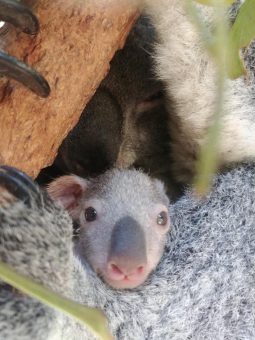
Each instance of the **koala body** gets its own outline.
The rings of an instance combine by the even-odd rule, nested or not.
[[[165,249],[163,256],[155,271],[151,273],[143,284],[131,290],[118,290],[112,288],[99,277],[91,267],[83,253],[72,249],[72,222],[65,211],[40,194],[39,206],[30,194],[33,203],[29,206],[22,201],[0,206],[0,260],[10,264],[19,271],[81,303],[102,309],[108,318],[110,330],[116,339],[220,339],[255,339],[255,216],[255,164],[243,164],[216,177],[212,192],[202,201],[198,201],[190,190],[171,208],[171,228],[167,235]],[[26,296],[18,294],[7,285],[0,283],[0,336],[6,340],[49,339],[73,340],[93,338],[84,327]],[[141,188],[137,186],[131,190],[142,192],[143,183]],[[133,205],[140,209],[140,200]]]

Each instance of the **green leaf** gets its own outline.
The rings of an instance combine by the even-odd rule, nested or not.
[[[208,131],[207,138],[201,150],[197,164],[197,175],[194,183],[196,192],[201,196],[205,194],[209,190],[213,176],[218,166],[218,146],[220,135],[221,118],[223,111],[223,102],[225,78],[226,72],[225,63],[228,44],[228,24],[225,15],[226,8],[225,4],[216,0],[212,0],[215,8],[215,15],[213,24],[215,28],[212,36],[209,29],[200,16],[199,10],[193,5],[192,0],[187,0],[187,9],[202,38],[202,41],[209,52],[214,57],[217,73],[217,78],[218,78],[215,96],[215,100],[216,104],[215,111],[212,117],[212,123]]]
[[[95,335],[104,340],[109,340],[113,339],[108,330],[107,325],[107,321],[105,317],[102,312],[94,308],[90,308],[77,303],[60,295],[24,276],[16,272],[7,265],[1,262],[0,263],[0,279],[11,285],[15,288],[47,305],[56,309],[75,319],[82,324],[88,327]]]
[[[220,137],[220,119],[223,112],[223,103],[225,76],[235,79],[245,73],[245,69],[239,54],[241,48],[247,47],[255,36],[255,0],[246,0],[239,10],[236,20],[230,30],[226,22],[224,12],[226,9],[225,5],[229,5],[234,1],[204,0],[199,0],[196,2],[209,5],[213,5],[215,9],[215,18],[214,23],[215,29],[212,36],[199,16],[198,10],[192,5],[191,0],[188,0],[188,10],[202,38],[203,42],[210,53],[214,57],[217,69],[218,82],[216,98],[216,106],[211,127],[209,129],[206,142],[202,148],[199,160],[197,164],[197,176],[195,180],[195,187],[199,195],[203,195],[207,192],[214,173],[217,169],[218,159],[217,151]]]
[[[236,19],[230,31],[229,36],[229,50],[227,64],[228,66],[227,71],[228,75],[231,79],[235,79],[245,73],[245,69],[242,62],[240,58],[239,51],[242,48],[247,47],[255,36],[255,0],[246,0],[240,8]]]
[[[242,59],[240,57],[240,53],[239,49],[235,46],[232,46],[231,48],[231,42],[229,45],[229,49],[226,54],[226,70],[228,78],[232,79],[232,80],[236,79],[241,76],[245,74],[246,72]]]
[[[196,176],[194,185],[196,192],[200,197],[207,193],[210,187],[214,173],[215,173],[218,167],[218,147],[217,149],[219,139],[220,127],[220,119],[215,117],[214,123],[211,127],[208,132],[207,139],[206,143],[203,146],[201,150],[199,159],[197,163],[197,167],[196,172],[198,175]]]
[[[255,36],[255,0],[246,0],[242,6],[240,7],[239,12],[234,24],[233,25],[231,31],[231,35],[233,40],[238,48],[242,48],[248,46],[251,41]]]
[[[210,188],[213,176],[216,171],[218,167],[218,147],[220,138],[221,122],[221,118],[223,111],[224,94],[225,76],[220,67],[218,70],[218,77],[216,97],[216,105],[215,112],[213,118],[213,122],[208,131],[207,139],[201,150],[200,156],[197,163],[197,174],[194,185],[196,191],[199,196],[202,196],[207,193]]]

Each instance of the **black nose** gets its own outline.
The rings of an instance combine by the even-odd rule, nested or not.
[[[147,262],[146,247],[146,243],[144,231],[138,222],[130,216],[127,216],[122,218],[115,224],[111,238],[111,242],[108,259],[108,263],[113,263],[120,268],[124,269],[126,273],[127,272],[131,272],[138,268],[145,266]]]

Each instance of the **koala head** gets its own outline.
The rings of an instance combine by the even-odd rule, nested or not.
[[[138,170],[123,170],[115,169],[90,180],[84,179],[74,175],[61,177],[49,184],[48,191],[53,200],[60,202],[69,213],[73,220],[79,224],[80,228],[79,238],[75,250],[80,258],[87,260],[98,275],[111,286],[118,289],[133,288],[143,283],[159,262],[163,251],[167,233],[170,227],[169,204],[163,185],[160,181],[153,179]]]

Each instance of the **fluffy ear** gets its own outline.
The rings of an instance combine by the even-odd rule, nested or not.
[[[79,205],[81,199],[88,185],[88,181],[84,179],[74,175],[70,175],[68,176],[62,176],[50,183],[47,188],[47,192],[48,192],[50,197],[56,202],[60,203],[69,213],[72,217],[76,217],[76,211]]]
[[[160,193],[160,194],[165,196],[165,197],[164,201],[165,200],[164,204],[167,206],[169,206],[170,202],[169,198],[166,195],[166,190],[165,185],[161,180],[154,178],[153,177],[153,182],[157,189]]]

